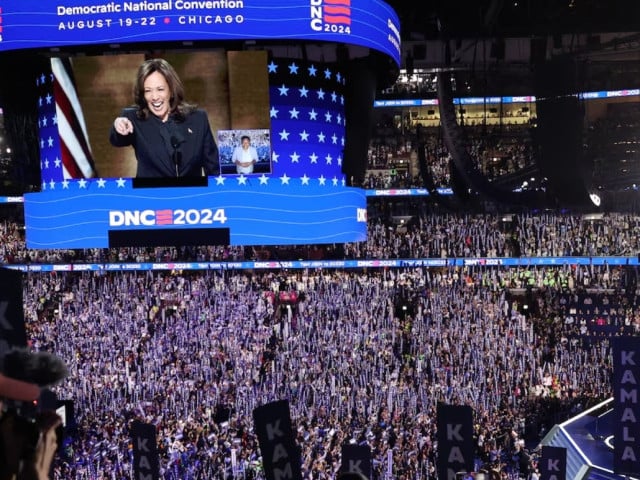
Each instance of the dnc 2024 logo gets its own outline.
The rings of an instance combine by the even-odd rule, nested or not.
[[[310,10],[311,18],[310,25],[313,30],[319,32],[351,34],[351,0],[310,0]]]

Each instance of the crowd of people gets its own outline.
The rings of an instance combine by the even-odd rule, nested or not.
[[[367,169],[362,187],[372,189],[409,188],[423,188],[431,181],[438,188],[453,188],[452,171],[452,156],[444,141],[443,128],[434,115],[414,118],[406,110],[398,109],[396,117],[378,111],[369,147]],[[471,165],[490,182],[499,181],[506,187],[521,188],[523,181],[539,183],[543,177],[537,162],[538,148],[534,140],[537,119],[533,114],[528,121],[516,122],[509,112],[505,113],[496,125],[496,113],[479,112],[478,116],[461,120],[465,148],[471,159]],[[582,151],[586,165],[593,167],[586,180],[590,183],[608,191],[621,191],[638,188],[640,179],[632,165],[636,162],[634,146],[638,141],[636,132],[640,121],[640,113],[635,102],[609,104],[605,115],[590,121],[583,132]],[[417,149],[424,146],[426,163],[422,167],[417,161]],[[417,134],[419,124],[421,135]]]
[[[369,225],[367,241],[351,246],[355,258],[403,258],[500,257],[596,256],[634,256],[640,249],[637,239],[640,226],[640,217],[632,213],[611,213],[592,218],[576,214],[516,214],[507,216],[492,214],[450,214],[434,215],[413,210],[395,215],[401,218],[403,213],[409,214],[411,219],[399,225],[393,221],[393,216],[373,218]]]
[[[252,425],[252,409],[274,400],[288,399],[302,456],[304,479],[335,479],[344,443],[367,445],[371,448],[375,479],[392,478],[411,480],[437,478],[436,405],[440,402],[472,406],[474,413],[475,468],[497,478],[523,478],[536,468],[537,444],[553,425],[611,395],[610,337],[640,334],[636,266],[563,264],[558,266],[472,267],[316,270],[243,270],[26,273],[24,291],[25,314],[30,347],[55,353],[67,362],[71,375],[56,391],[60,398],[74,401],[75,417],[54,467],[54,479],[119,479],[132,477],[131,423],[136,419],[156,426],[163,479],[239,478],[260,480],[264,478],[260,448]],[[413,204],[408,220],[398,225],[388,209],[371,212],[367,242],[339,245],[287,247],[181,247],[27,251],[20,217],[7,211],[1,227],[1,263],[51,263],[207,261],[282,258],[405,258],[636,255],[640,216],[628,212],[587,217],[575,214],[516,214],[508,215],[433,213]]]
[[[302,455],[305,479],[333,479],[340,465],[340,447],[347,442],[371,446],[375,478],[384,479],[389,467],[396,479],[435,479],[436,443],[435,413],[438,402],[473,406],[478,470],[501,472],[502,478],[517,478],[536,463],[522,466],[517,457],[526,440],[528,447],[565,416],[611,395],[608,337],[591,331],[592,321],[583,332],[579,316],[570,323],[565,278],[578,286],[581,277],[609,278],[607,304],[632,326],[640,325],[633,313],[639,300],[633,287],[637,272],[631,267],[561,267],[539,271],[486,267],[353,271],[220,271],[74,272],[27,275],[24,292],[29,336],[32,348],[57,352],[68,364],[71,374],[58,391],[58,396],[75,401],[76,425],[56,463],[54,479],[128,479],[133,465],[128,425],[134,418],[156,425],[163,479],[262,478],[261,458],[251,419],[254,407],[276,400],[288,399]],[[526,296],[508,287],[529,284],[530,277],[557,277],[556,287],[536,285]]]
[[[425,180],[429,180],[438,188],[452,188],[452,156],[443,139],[442,127],[420,127],[420,136],[415,125],[394,125],[390,118],[376,125],[370,144],[368,155],[367,171],[362,186],[369,189],[409,188],[414,187],[424,188]],[[464,127],[467,143],[466,148],[476,169],[490,181],[521,172],[526,169],[536,171],[535,149],[529,125],[506,124],[498,126],[477,125]],[[426,173],[430,178],[426,179],[418,160],[417,148],[424,148]]]
[[[635,188],[640,184],[640,178],[636,168],[631,167],[637,163],[636,145],[638,144],[638,137],[637,132],[640,125],[640,114],[636,102],[620,103],[608,105],[606,115],[590,123],[585,136],[587,145],[588,158],[593,164],[593,183],[602,186],[608,190]]]
[[[290,247],[264,246],[249,247],[233,246],[173,247],[64,250],[28,250],[25,244],[23,223],[14,218],[7,218],[0,225],[0,234],[4,240],[0,248],[0,262],[8,264],[75,263],[93,262],[102,263],[139,262],[206,261],[329,259],[455,258],[486,257],[610,256],[635,256],[640,249],[640,215],[633,213],[609,213],[587,218],[581,214],[524,213],[505,216],[492,214],[431,213],[425,205],[429,201],[416,198],[403,210],[382,210],[370,208],[367,241],[335,245],[315,245]]]

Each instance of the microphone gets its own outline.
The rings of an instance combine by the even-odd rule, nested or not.
[[[0,360],[0,373],[5,376],[13,379],[35,384],[42,388],[53,386],[65,379],[68,375],[68,370],[66,365],[61,358],[53,354],[45,352],[33,352],[23,349],[15,349],[6,353]]]
[[[185,140],[181,133],[176,131],[171,135],[170,140],[171,144],[173,148],[173,159],[175,166],[176,177],[179,177],[179,169],[181,161],[181,153],[179,149],[180,146]]]
[[[185,139],[179,132],[175,132],[175,133],[171,135],[170,141],[172,146],[176,151],[182,143],[184,143]]]

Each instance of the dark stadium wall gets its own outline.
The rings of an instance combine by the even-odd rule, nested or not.
[[[37,107],[38,103],[37,89],[31,88],[35,78],[48,68],[44,59],[33,62],[26,62],[22,61],[19,53],[3,54],[0,60],[0,106],[3,110],[7,145],[11,148],[15,159],[14,166],[8,178],[2,178],[3,188],[2,194],[20,194],[26,191],[31,191],[39,185],[40,181],[39,156],[38,117]]]

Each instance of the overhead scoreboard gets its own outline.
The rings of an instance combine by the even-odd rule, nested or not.
[[[37,122],[41,176],[40,192],[24,193],[24,204],[27,247],[36,249],[109,247],[124,245],[185,244],[276,245],[361,241],[366,239],[366,194],[362,189],[349,186],[343,166],[345,144],[359,139],[349,138],[345,112],[349,103],[347,66],[351,58],[377,57],[398,68],[401,61],[399,19],[391,7],[380,0],[222,0],[112,1],[99,3],[84,1],[0,0],[0,62],[17,54],[27,62],[35,58],[50,58],[52,67],[23,82],[37,90],[38,115]],[[157,52],[170,56],[191,96],[208,111],[222,156],[244,132],[254,132],[264,151],[263,167],[250,174],[237,174],[228,167],[194,184],[183,181],[146,183],[122,167],[126,162],[118,148],[105,146],[112,116],[104,115],[104,98],[113,96],[114,72],[122,71],[116,79],[126,89],[133,83],[135,62]],[[60,64],[71,69],[72,85],[78,89],[74,115],[81,120],[74,130],[61,96]],[[242,63],[255,63],[248,77],[264,77],[266,101],[237,91],[242,82]],[[79,156],[72,145],[78,139],[85,147]],[[262,112],[247,113],[247,105],[259,105]],[[228,90],[226,98],[215,93]],[[254,55],[264,52],[263,61]],[[251,50],[253,57],[242,57]]]

